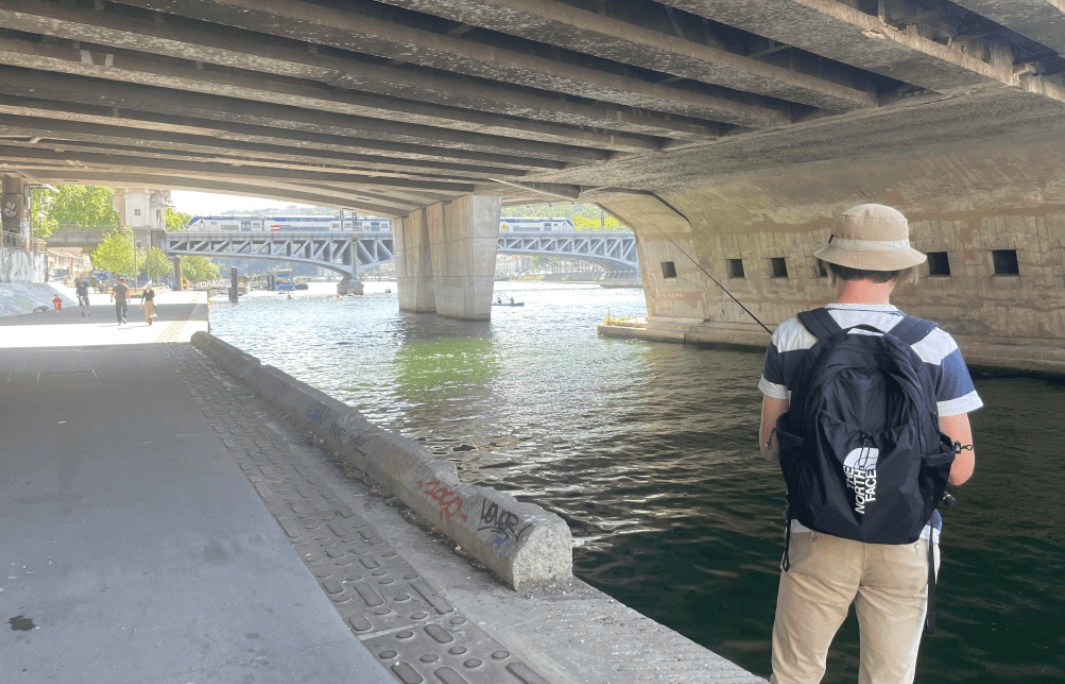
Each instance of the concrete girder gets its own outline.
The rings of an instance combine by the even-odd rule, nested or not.
[[[193,28],[142,20],[105,12],[65,7],[33,0],[21,0],[0,9],[0,19],[7,28],[140,52],[292,78],[307,79],[390,97],[385,98],[360,95],[359,100],[365,107],[422,118],[444,119],[472,131],[485,127],[535,132],[565,138],[597,139],[612,133],[688,138],[717,137],[719,126],[714,122],[686,121],[649,111],[640,112],[603,103],[591,104],[561,100],[556,97],[505,84],[489,84],[451,74],[409,66],[401,68],[371,63],[350,52],[342,56],[309,52],[304,44],[277,38],[269,45],[252,33],[200,22]],[[97,61],[115,61],[115,55],[107,53]],[[589,131],[589,127],[599,127],[604,132]],[[553,126],[546,122],[568,125]]]
[[[465,131],[471,135],[618,150],[657,150],[661,144],[658,138],[627,132],[586,129],[571,125],[504,117],[451,108],[445,118],[441,108],[398,101],[390,108],[384,99],[336,88],[350,82],[347,78],[335,76],[324,82],[295,82],[290,78],[269,77],[257,72],[207,72],[160,57],[118,55],[10,39],[0,39],[0,64],[158,87],[176,91],[243,99],[252,102],[312,109],[451,131]]]
[[[675,35],[554,0],[380,0],[386,3],[511,35],[570,49],[680,77],[822,108],[846,110],[877,106],[878,98],[867,82],[865,87],[831,80],[749,57]]]
[[[62,168],[34,167],[34,175],[42,180],[54,183],[95,185],[108,183],[120,185],[133,184],[182,190],[200,191],[295,202],[338,209],[352,209],[386,217],[397,218],[403,215],[394,208],[382,206],[362,200],[355,194],[338,195],[315,192],[307,188],[279,183],[269,183],[257,182],[253,187],[245,183],[204,178],[200,176],[184,176],[177,174],[89,170],[66,166]],[[0,171],[7,166],[0,163]]]
[[[182,163],[215,164],[221,167],[248,168],[254,174],[256,169],[285,170],[294,172],[292,177],[298,179],[309,173],[316,176],[322,173],[342,174],[357,182],[366,177],[393,178],[406,178],[412,180],[471,183],[490,179],[484,179],[419,172],[390,170],[375,173],[371,170],[355,167],[331,165],[310,162],[300,163],[293,159],[277,160],[268,160],[220,155],[207,152],[198,153],[152,150],[147,156],[144,150],[133,146],[88,144],[79,141],[39,139],[35,137],[29,141],[11,140],[3,141],[11,147],[27,150],[29,155],[38,150],[52,151],[62,154],[69,164],[83,158],[97,160],[88,163],[100,163],[100,159],[107,157],[114,158],[116,164],[127,157],[140,158],[148,156],[158,165],[168,169],[181,170]]]
[[[373,16],[371,4],[351,2],[342,10],[296,1],[264,5],[256,0],[119,0],[120,3],[175,15],[225,24],[256,32],[320,44],[487,79],[635,107],[744,126],[761,127],[791,123],[791,114],[786,103],[751,95],[726,92],[715,93],[665,86],[638,78],[569,62],[432,32]]]
[[[956,4],[965,8],[1049,48],[1059,54],[1065,53],[1065,3],[1060,0],[951,0]]]
[[[327,133],[211,119],[203,119],[129,109],[11,96],[0,93],[0,113],[109,126],[119,125],[138,130],[161,131],[178,134],[199,135],[233,141],[271,144],[302,145],[312,151],[324,145],[331,149],[360,153],[373,152],[387,152],[401,159],[416,161],[448,161],[457,159],[524,168],[558,170],[569,166],[566,162],[550,159],[412,144]]]
[[[996,81],[1010,85],[1022,86],[1034,92],[1044,90],[1057,99],[1065,98],[1053,84],[1028,84],[1019,82],[1005,49],[993,52],[990,63],[956,46],[952,47],[922,36],[917,25],[901,30],[881,19],[837,0],[662,0],[665,4],[771,38],[844,63],[929,89],[944,91]]]
[[[175,114],[281,127],[296,127],[339,134],[357,132],[364,136],[395,142],[476,150],[523,153],[562,160],[602,160],[611,158],[615,153],[607,150],[451,130],[447,128],[405,123],[258,101],[250,114],[247,101],[240,98],[246,94],[235,88],[229,96],[197,94],[191,90],[177,91],[156,86],[114,81],[101,81],[90,76],[60,71],[65,68],[82,71],[76,63],[37,56],[20,56],[6,51],[0,59],[6,62],[23,61],[23,66],[0,68],[0,92],[16,95],[29,88],[37,96],[59,101],[110,106],[125,109]],[[29,68],[49,69],[52,73],[32,72]],[[188,88],[195,88],[196,81],[185,83]]]
[[[211,153],[220,158],[244,156],[251,160],[295,161],[318,166],[357,164],[363,169],[398,172],[415,168],[438,172],[451,171],[470,177],[519,177],[527,175],[527,171],[501,166],[489,167],[348,153],[321,147],[311,149],[292,146],[238,141],[203,135],[189,135],[118,126],[108,126],[68,121],[6,115],[0,113],[0,136],[11,137],[42,138],[40,145],[61,141],[81,141],[117,150],[141,148],[195,154]]]
[[[366,176],[350,173],[299,171],[247,165],[217,164],[171,160],[146,159],[140,156],[124,156],[82,152],[74,154],[31,147],[0,146],[0,158],[12,161],[32,163],[38,161],[63,162],[73,165],[87,165],[94,164],[118,169],[123,167],[157,169],[164,171],[181,171],[225,178],[237,177],[250,180],[262,178],[315,181],[364,187],[407,188],[448,191],[460,194],[473,191],[474,185],[470,183],[419,180],[407,178],[382,176]]]

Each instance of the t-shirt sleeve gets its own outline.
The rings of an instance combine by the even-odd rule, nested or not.
[[[959,349],[955,348],[942,359],[936,385],[937,408],[940,416],[952,416],[973,411],[983,406]]]
[[[783,363],[776,342],[776,333],[767,350],[763,366],[762,376],[758,385],[760,391],[767,396],[779,399],[788,399],[789,395],[785,382]]]

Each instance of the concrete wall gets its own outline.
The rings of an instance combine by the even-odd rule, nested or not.
[[[649,319],[681,319],[747,326],[751,320],[677,248],[687,251],[764,322],[772,326],[805,309],[825,303],[835,294],[827,279],[819,276],[813,252],[826,244],[836,217],[848,207],[872,201],[899,208],[911,221],[911,241],[917,250],[948,253],[951,277],[929,277],[924,265],[919,285],[898,290],[892,301],[911,313],[938,321],[949,331],[972,342],[1065,345],[1065,143],[1050,141],[1036,146],[984,147],[935,156],[824,162],[782,172],[729,178],[663,196],[691,220],[691,225],[650,196],[617,195],[602,203],[638,233]],[[995,275],[991,250],[1016,250],[1020,275]],[[728,259],[741,259],[746,278],[729,278]],[[774,278],[770,258],[784,257],[788,276]],[[662,261],[674,261],[678,277],[663,278]]]
[[[0,248],[0,282],[23,282],[44,283],[47,279],[47,262],[46,255],[33,253],[20,249]]]
[[[293,420],[322,439],[325,444],[425,518],[433,527],[460,545],[518,592],[536,586],[553,584],[572,577],[572,537],[564,520],[534,504],[518,502],[511,495],[485,487],[464,485],[459,481],[455,465],[437,459],[419,444],[371,425],[358,411],[270,366],[261,366],[259,360],[204,332],[193,334],[192,343],[285,412]]]

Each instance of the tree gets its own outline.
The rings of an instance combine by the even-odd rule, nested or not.
[[[133,232],[128,229],[124,230],[116,227],[92,252],[91,257],[93,264],[96,269],[122,274],[132,274],[134,270]]]
[[[167,231],[184,231],[193,217],[188,213],[176,211],[171,207],[167,207],[165,220]]]
[[[173,271],[173,267],[169,259],[163,251],[153,246],[150,250],[146,260],[146,267],[142,271],[146,271],[150,278],[157,280]]]
[[[193,283],[201,282],[216,279],[220,277],[220,273],[219,268],[206,257],[198,256],[186,256],[182,258],[182,266],[183,276]]]
[[[40,237],[47,237],[54,230],[61,227],[77,230],[97,230],[101,228],[118,227],[119,215],[112,207],[112,199],[115,189],[101,186],[59,185],[56,192],[41,188],[34,189],[31,199],[33,205],[32,216],[36,234]]]

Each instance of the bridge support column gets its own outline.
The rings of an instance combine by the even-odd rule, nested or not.
[[[394,249],[397,278],[397,292],[400,310],[415,312],[427,312],[436,311],[436,302],[434,294],[434,284],[426,210],[419,210],[409,214],[394,225]]]
[[[182,261],[181,257],[174,257],[172,260],[173,265],[174,283],[173,290],[179,291],[183,290],[183,284]]]
[[[28,188],[26,181],[18,177],[10,176],[3,176],[3,196],[0,205],[0,216],[2,216],[2,225],[4,236],[3,246],[29,250],[30,243],[31,222],[29,200],[27,196]]]
[[[448,317],[469,320],[486,320],[490,318],[495,275],[495,264],[501,212],[501,197],[466,195],[450,203],[433,205],[426,210],[432,261],[432,266],[437,314]]]

